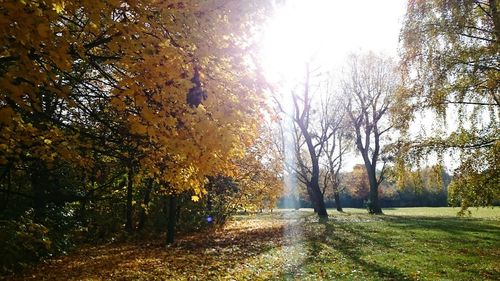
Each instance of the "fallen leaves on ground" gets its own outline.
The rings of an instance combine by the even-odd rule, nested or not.
[[[179,238],[174,245],[165,246],[162,238],[152,241],[117,243],[108,244],[97,246],[85,246],[67,256],[46,261],[33,270],[11,279],[14,280],[215,280],[234,280],[234,275],[242,271],[248,271],[252,264],[248,262],[272,248],[280,247],[283,243],[284,228],[289,228],[293,221],[281,220],[264,220],[256,218],[242,221],[237,220],[229,222],[226,226],[218,230],[193,234]]]
[[[452,208],[401,208],[387,211],[385,216],[366,215],[363,210],[349,209],[342,213],[332,213],[328,221],[319,222],[312,211],[288,211],[236,216],[223,228],[180,237],[174,245],[165,247],[164,238],[84,247],[66,256],[46,261],[34,269],[10,278],[14,281],[21,280],[269,280],[431,280],[500,280],[500,269],[498,265],[500,225],[499,209],[491,210],[481,210],[482,214],[475,218],[458,218],[454,216],[443,216],[446,212],[453,214]]]

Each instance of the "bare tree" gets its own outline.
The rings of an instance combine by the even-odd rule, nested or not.
[[[339,97],[334,95],[331,77],[325,75],[317,70],[311,70],[308,63],[306,65],[304,81],[292,91],[291,102],[286,109],[286,97],[275,97],[279,112],[285,115],[288,121],[286,130],[282,125],[280,130],[282,141],[278,143],[283,147],[280,151],[286,152],[285,143],[291,144],[293,141],[293,157],[284,157],[286,173],[295,175],[296,184],[304,186],[315,210],[319,217],[328,217],[324,201],[325,191],[331,187],[339,210],[341,210],[340,201],[340,182],[339,178],[343,157],[349,149],[345,144],[347,139],[346,127],[346,114],[342,103]]]
[[[284,100],[280,100],[275,94],[275,100],[278,107],[278,111],[283,114],[293,123],[289,130],[292,130],[294,157],[288,161],[285,154],[285,166],[288,173],[297,176],[297,180],[304,184],[315,210],[320,218],[328,218],[323,194],[319,185],[320,169],[319,163],[324,144],[330,137],[327,131],[315,130],[312,120],[315,110],[312,109],[311,80],[311,72],[307,63],[304,80],[303,88],[291,90],[292,101],[291,108],[284,109]],[[281,130],[283,140],[282,144],[286,147],[287,138],[291,134],[286,135],[285,130]]]
[[[324,183],[324,190],[330,186],[332,188],[333,196],[336,206],[337,211],[341,212],[343,211],[340,199],[340,194],[342,191],[341,184],[341,172],[344,162],[344,157],[348,152],[350,139],[348,134],[344,131],[342,127],[333,127],[334,133],[331,140],[325,144],[325,172],[323,181]],[[336,126],[340,125],[339,123],[335,123]]]
[[[329,87],[330,80],[326,78],[327,86],[320,84],[313,87],[311,84],[311,75],[314,71],[309,70],[309,64],[307,64],[303,91],[295,91],[292,96],[294,109],[294,123],[296,124],[297,148],[297,163],[307,188],[315,209],[320,217],[327,217],[324,199],[324,194],[327,186],[320,187],[320,163],[326,154],[331,156],[331,161],[327,163],[332,165],[333,169],[328,169],[328,179],[334,179],[340,170],[341,162],[337,161],[341,158],[334,158],[332,155],[338,151],[334,144],[339,142],[335,135],[339,133],[340,123],[338,120],[342,119],[332,106],[333,97],[330,96]],[[319,95],[319,103],[313,104],[312,89],[322,91]],[[302,155],[307,155],[307,158],[303,158]],[[328,151],[324,150],[328,147]]]
[[[307,171],[308,173],[306,186],[312,202],[319,217],[324,218],[328,217],[326,210],[324,199],[324,193],[320,187],[319,183],[320,177],[320,159],[326,143],[332,138],[333,134],[328,121],[323,117],[328,116],[321,111],[319,120],[313,120],[313,116],[316,110],[312,110],[311,77],[311,71],[308,64],[306,64],[306,71],[303,91],[294,91],[292,95],[294,110],[294,122],[297,126],[306,148],[309,159],[310,169]],[[299,156],[301,143],[298,141],[299,150]],[[300,160],[301,156],[296,158]],[[303,164],[302,166],[309,168]]]
[[[320,115],[317,121],[321,127],[321,131],[326,131],[329,135],[329,139],[325,141],[323,148],[323,152],[320,160],[323,167],[321,174],[322,192],[324,196],[326,191],[330,187],[338,211],[341,212],[343,211],[340,199],[341,188],[340,181],[340,175],[344,162],[344,158],[349,150],[349,146],[351,139],[347,122],[347,117],[340,97],[335,89],[334,80],[328,75],[324,81],[324,85],[321,87],[326,93],[321,96],[321,100],[319,105],[320,111]]]
[[[384,174],[385,162],[381,158],[382,148],[381,141],[382,136],[389,131],[392,127],[388,120],[389,110],[392,105],[396,88],[398,84],[398,78],[395,65],[391,58],[371,53],[361,55],[350,55],[346,71],[341,82],[341,88],[345,98],[344,105],[348,115],[351,126],[355,133],[355,144],[363,159],[367,171],[370,187],[369,212],[375,214],[381,214],[382,211],[379,204],[378,195],[378,188],[380,184],[384,179]],[[377,164],[382,164],[381,172],[377,175]]]

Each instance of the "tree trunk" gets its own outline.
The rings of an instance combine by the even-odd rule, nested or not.
[[[36,161],[31,167],[31,181],[33,197],[34,221],[38,223],[42,222],[46,215],[46,208],[47,200],[46,195],[48,186],[48,171],[45,166],[45,164],[40,161]]]
[[[310,199],[312,207],[313,207],[314,213],[318,213],[318,209],[315,197],[311,187],[310,183],[307,183],[306,185],[306,189]]]
[[[143,205],[144,205],[141,209],[140,215],[139,216],[139,220],[137,228],[138,230],[142,230],[143,229],[147,218],[146,209],[150,201],[150,196],[153,186],[153,179],[149,179],[148,182],[145,192],[143,201]]]
[[[334,192],[334,199],[336,206],[337,211],[342,212],[343,212],[343,210],[341,206],[340,196],[339,192]]]
[[[313,203],[317,209],[317,213],[320,219],[327,219],[328,217],[325,204],[323,195],[319,186],[319,176],[320,172],[319,165],[319,155],[316,154],[316,150],[313,142],[313,138],[309,131],[307,125],[309,121],[309,113],[311,107],[309,97],[309,65],[307,65],[305,89],[303,98],[304,102],[304,106],[302,114],[299,113],[297,100],[295,96],[293,100],[296,110],[295,115],[296,113],[295,121],[299,127],[306,144],[311,162],[312,168],[311,174],[311,178],[309,182],[312,195]]]
[[[497,43],[500,39],[500,17],[499,12],[497,6],[497,0],[489,0],[489,5],[491,10],[491,14],[493,21],[494,25],[494,29],[496,37]]]
[[[313,166],[311,179],[308,185],[308,192],[310,196],[314,209],[315,213],[321,218],[329,218],[327,213],[323,195],[320,188],[319,183],[319,169],[318,158],[314,156],[311,156],[313,162]],[[314,153],[313,149],[310,153]]]
[[[77,215],[77,219],[85,225],[86,223],[86,211],[87,199],[85,198],[78,203],[80,203],[80,207],[78,210]]]
[[[177,203],[177,199],[175,195],[170,195],[169,200],[168,222],[167,227],[167,231],[166,242],[167,244],[171,244],[175,241],[174,240],[176,217],[177,208],[176,207]]]
[[[132,206],[133,196],[133,172],[132,167],[129,167],[128,171],[127,182],[127,187],[126,208],[126,221],[125,228],[127,232],[131,233],[133,230],[132,212],[133,212]]]
[[[378,191],[378,183],[376,178],[375,169],[370,166],[372,165],[365,165],[367,170],[368,177],[370,186],[370,200],[368,208],[369,208],[369,213],[372,214],[382,214],[382,211],[379,204]]]
[[[12,185],[11,176],[11,169],[9,164],[6,168],[5,173],[4,171],[6,177],[7,183],[7,188],[1,209],[2,213],[3,212],[8,209],[7,208],[9,203],[11,192]]]
[[[329,218],[327,213],[323,195],[320,188],[319,183],[319,159],[315,155],[314,149],[312,145],[312,142],[308,142],[308,147],[310,147],[310,151],[313,169],[312,170],[312,174],[310,184],[311,191],[317,208],[317,212],[318,216],[322,219]]]
[[[320,218],[321,219],[326,219],[329,217],[328,216],[323,196],[320,189],[318,181],[313,181],[311,184],[311,188],[313,195],[314,195],[317,209],[317,214]]]

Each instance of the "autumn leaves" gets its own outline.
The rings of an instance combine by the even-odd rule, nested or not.
[[[106,2],[84,1],[8,1],[2,3],[0,25],[1,42],[0,57],[0,108],[2,164],[21,165],[27,158],[69,162],[84,169],[91,170],[94,163],[103,161],[93,157],[95,151],[111,157],[104,161],[134,163],[135,177],[152,178],[168,187],[169,194],[191,190],[195,196],[203,196],[206,176],[221,174],[234,174],[237,168],[233,160],[241,157],[256,137],[261,113],[259,108],[263,98],[256,83],[235,50],[247,39],[243,35],[249,27],[241,22],[238,12],[248,21],[259,14],[248,6],[239,3],[213,9],[214,3],[199,3],[195,1],[185,5],[171,5],[156,1]],[[203,96],[191,107],[186,100],[187,95],[193,87],[193,76],[197,79],[196,88]],[[66,152],[61,144],[69,146],[72,153]],[[83,158],[87,161],[75,161]]]

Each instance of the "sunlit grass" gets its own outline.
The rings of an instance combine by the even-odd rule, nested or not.
[[[384,215],[397,216],[413,216],[436,217],[456,217],[461,209],[457,207],[409,207],[405,208],[383,208]],[[496,206],[497,207],[477,208],[469,208],[470,216],[467,211],[464,216],[464,217],[488,219],[500,219],[500,207]],[[366,209],[356,208],[343,208],[344,215],[359,214],[364,215],[367,213]],[[332,215],[337,216],[343,214],[337,212],[333,209],[329,209],[328,212]],[[312,209],[301,209],[301,211],[312,212]]]
[[[58,260],[53,260],[22,276],[17,280],[270,280],[500,280],[500,208],[472,209],[472,217],[457,217],[458,208],[405,208],[385,209],[383,217],[368,215],[364,209],[345,209],[344,214],[330,209],[330,220],[325,223],[319,223],[312,210],[279,210],[272,213],[262,213],[236,216],[225,228],[217,231],[200,233],[182,238],[174,246],[166,248],[161,241],[148,241],[87,247]],[[285,228],[292,236],[296,228],[299,235],[293,239],[287,238]]]

